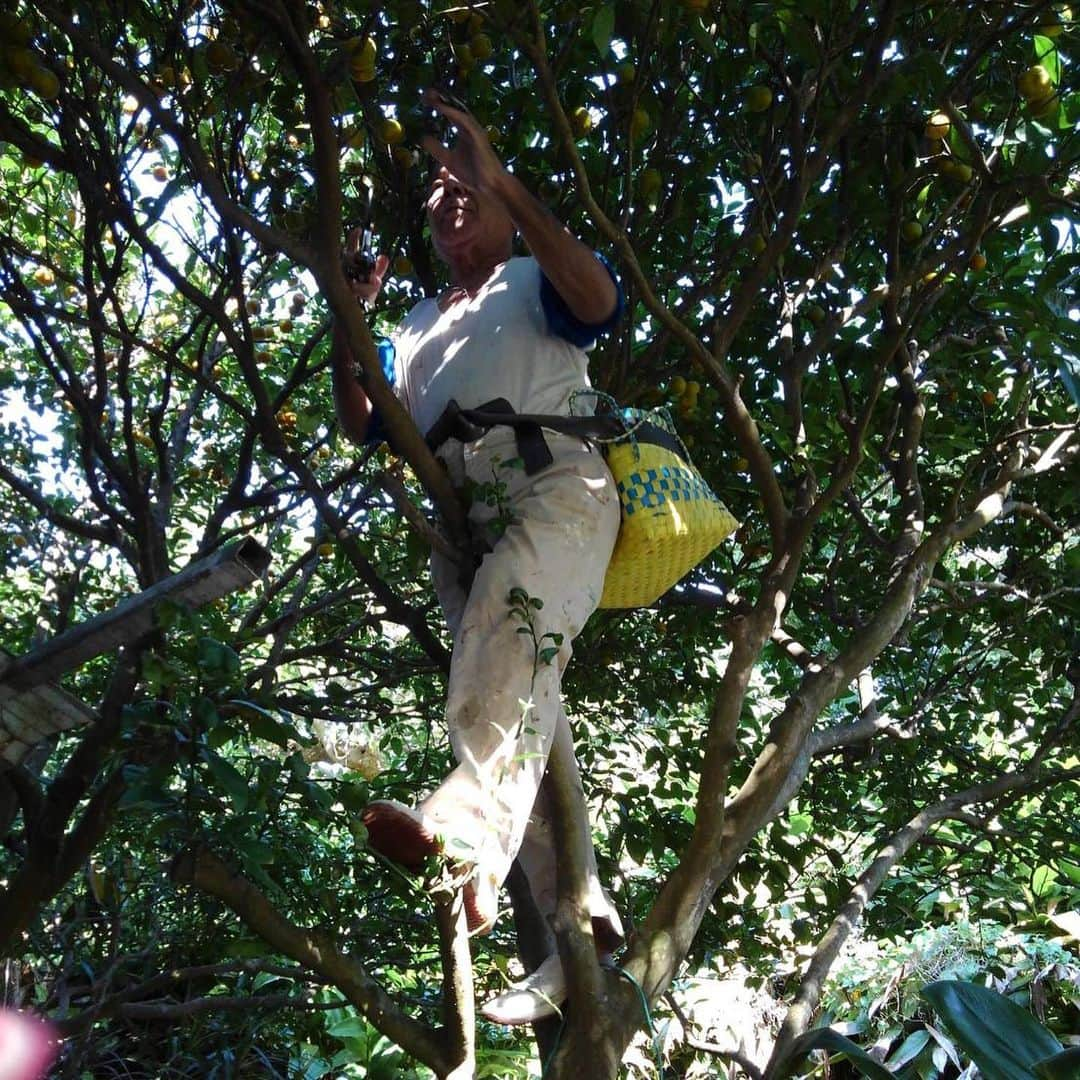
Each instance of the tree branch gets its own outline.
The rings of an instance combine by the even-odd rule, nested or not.
[[[665,997],[682,1027],[686,1043],[693,1049],[726,1060],[733,1061],[753,1080],[763,1080],[763,1074],[758,1066],[737,1049],[724,1047],[701,1039],[692,1033],[690,1020],[679,1004],[673,993],[669,991]]]
[[[282,994],[229,996],[221,995],[212,995],[180,1002],[136,1003],[119,1005],[115,1011],[120,1017],[142,1021],[173,1021],[186,1019],[201,1014],[216,1012],[231,1012],[282,1009],[317,1010],[340,1009],[343,1004],[343,1000],[317,1001],[312,997],[283,993]]]
[[[457,1063],[449,1075],[456,1080],[471,1080],[476,1067],[474,986],[466,915],[460,887],[434,893],[435,912],[439,935],[443,975],[442,1012],[448,1060]]]
[[[25,482],[0,461],[0,479],[10,487],[14,492],[33,506],[43,518],[59,528],[83,539],[95,541],[120,548],[123,537],[114,524],[105,525],[84,522],[55,508],[49,500],[35,487]]]
[[[326,934],[318,930],[305,930],[289,922],[257,888],[204,847],[184,852],[173,864],[172,875],[177,882],[192,885],[224,902],[252,930],[267,941],[273,948],[322,975],[335,985],[368,1020],[412,1055],[444,1077],[454,1063],[449,1058],[443,1033],[407,1016],[374,979],[369,976],[360,961],[341,951]]]
[[[606,1075],[594,1057],[604,1049],[596,1034],[606,1027],[604,977],[598,964],[589,903],[587,878],[588,846],[592,842],[588,822],[588,809],[574,759],[571,739],[556,736],[548,760],[549,793],[553,819],[554,845],[559,854],[557,871],[557,906],[553,927],[568,988],[568,999],[572,1004],[559,1056],[576,1061],[586,1074]]]
[[[1034,788],[1065,782],[1077,775],[1077,770],[1050,778],[1039,775],[1042,757],[1038,755],[1026,769],[969,788],[925,808],[912,818],[904,828],[890,836],[882,843],[878,855],[857,880],[847,900],[822,938],[805,972],[795,999],[787,1012],[765,1073],[766,1078],[780,1076],[795,1039],[807,1028],[819,1001],[824,980],[843,944],[892,868],[904,858],[910,849],[935,824],[961,813],[967,805],[995,800],[1005,795],[1017,795]],[[1078,711],[1075,700],[1071,712]]]

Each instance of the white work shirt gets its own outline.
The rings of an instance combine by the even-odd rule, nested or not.
[[[474,298],[456,300],[442,313],[436,299],[424,299],[411,310],[394,335],[395,357],[395,390],[422,433],[427,433],[453,398],[463,408],[473,408],[497,398],[505,398],[517,412],[568,415],[572,392],[590,387],[585,350],[553,332],[541,298],[541,269],[533,257],[515,257],[499,266]]]

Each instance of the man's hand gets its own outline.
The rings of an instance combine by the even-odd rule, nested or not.
[[[347,274],[346,279],[355,298],[367,304],[372,304],[380,291],[382,282],[389,265],[388,255],[379,254],[366,276],[356,277]],[[361,257],[361,245],[363,230],[359,227],[351,230],[347,236],[343,256],[346,267],[357,264]]]
[[[485,131],[470,113],[448,104],[436,90],[430,88],[424,92],[424,101],[452,124],[457,133],[453,148],[445,146],[433,136],[427,134],[422,141],[424,150],[450,171],[461,183],[483,195],[501,200],[503,185],[509,174],[492,147]]]

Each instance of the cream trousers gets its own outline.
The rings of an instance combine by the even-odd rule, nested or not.
[[[446,711],[451,746],[459,764],[423,804],[421,810],[441,826],[453,856],[455,839],[477,866],[477,896],[494,911],[499,890],[515,858],[520,860],[540,912],[549,918],[555,911],[557,858],[544,779],[548,755],[556,740],[566,740],[573,761],[571,729],[561,703],[560,680],[571,655],[571,644],[599,602],[607,566],[618,530],[620,514],[616,486],[600,452],[575,438],[544,432],[555,462],[530,478],[521,467],[512,435],[504,427],[471,444],[449,441],[439,452],[456,487],[471,494],[469,520],[475,534],[490,545],[466,595],[453,564],[437,555],[432,558],[432,578],[454,639]],[[618,914],[600,884],[590,843],[589,901],[598,936],[610,942],[623,936]],[[513,612],[512,591],[523,611]],[[573,781],[582,786],[575,762]]]

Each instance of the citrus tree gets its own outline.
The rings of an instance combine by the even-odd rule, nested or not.
[[[679,1007],[680,975],[704,964],[774,976],[783,1019],[757,1059],[691,1032],[673,1054],[774,1079],[797,1067],[791,1048],[814,1021],[826,975],[856,924],[887,937],[960,914],[1034,925],[1075,903],[1080,857],[1076,837],[1080,451],[1077,282],[1080,163],[1073,15],[1063,4],[881,0],[388,3],[277,0],[39,3],[5,13],[0,64],[1,297],[3,644],[17,655],[249,534],[274,554],[256,589],[198,608],[163,603],[152,631],[68,674],[63,685],[94,713],[88,724],[42,739],[0,774],[0,930],[13,1000],[54,1018],[72,1075],[125,1068],[128,1075],[525,1075],[528,1041],[475,1025],[473,997],[502,987],[515,946],[535,962],[554,934],[571,986],[564,1022],[536,1029],[547,1076],[611,1076],[656,1007]],[[567,684],[602,864],[633,931],[615,971],[596,966],[573,824],[578,807],[553,763],[565,855],[556,925],[543,926],[511,876],[516,945],[505,924],[470,949],[454,896],[438,875],[409,879],[367,851],[358,811],[374,796],[415,799],[448,768],[441,708],[449,646],[423,572],[431,545],[458,545],[464,519],[453,489],[382,378],[373,338],[441,284],[425,235],[422,89],[433,84],[468,102],[502,157],[577,234],[613,259],[628,297],[624,321],[590,356],[594,382],[625,404],[670,408],[700,469],[743,524],[732,541],[651,610],[599,612],[583,633]],[[348,446],[333,423],[326,356],[334,318],[364,367],[397,452]],[[370,206],[377,247],[395,260],[370,327],[341,275],[341,239]]]

